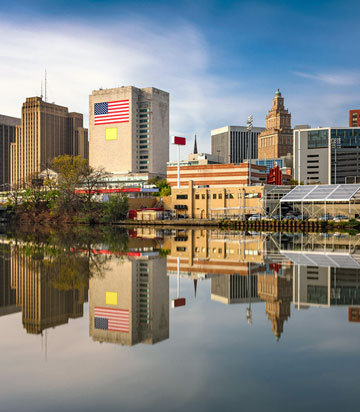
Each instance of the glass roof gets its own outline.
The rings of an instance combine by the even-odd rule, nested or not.
[[[283,255],[288,259],[290,259],[293,263],[301,265],[321,267],[329,267],[353,268],[360,269],[360,263],[349,254],[343,254],[327,253],[297,252],[291,251],[291,252],[282,250],[281,253]]]
[[[341,184],[337,185],[334,184],[330,185],[309,185],[297,186],[291,191],[281,199],[281,202],[288,202],[311,201],[348,201],[358,192],[360,188],[360,184]]]

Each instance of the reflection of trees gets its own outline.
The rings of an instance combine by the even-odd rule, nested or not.
[[[33,226],[20,228],[8,233],[8,238],[12,243],[14,252],[28,256],[37,261],[42,268],[42,273],[47,273],[55,289],[66,291],[88,287],[89,277],[100,276],[107,270],[106,263],[115,256],[121,260],[123,253],[127,251],[128,234],[126,230],[112,227],[92,227],[86,226],[63,228],[59,230],[48,230],[42,227]],[[98,253],[104,249],[108,250],[109,254]]]

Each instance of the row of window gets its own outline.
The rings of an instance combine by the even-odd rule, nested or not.
[[[261,198],[261,193],[245,193],[245,198]],[[220,201],[223,197],[223,193],[213,193],[212,195],[212,199],[220,199]],[[188,199],[188,195],[186,194],[178,194],[175,199]],[[235,197],[233,193],[225,193],[225,199],[235,199]],[[207,193],[207,198],[205,193],[201,194],[201,199],[210,199],[210,193]],[[200,194],[195,194],[195,198],[196,200],[200,199]],[[241,193],[238,193],[238,199],[241,199],[242,197]]]

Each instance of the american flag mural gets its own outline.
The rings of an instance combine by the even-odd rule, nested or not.
[[[129,310],[119,309],[114,309],[99,307],[95,307],[94,327],[97,329],[100,329],[112,331],[129,332],[130,323],[129,320]]]
[[[116,123],[120,123],[129,122],[129,99],[125,100],[122,100],[97,103],[94,104],[94,125],[99,125]]]

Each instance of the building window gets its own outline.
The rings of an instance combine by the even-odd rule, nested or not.
[[[199,199],[199,194],[195,194],[195,199]]]
[[[178,194],[176,197],[176,199],[188,199],[188,195],[186,194]]]
[[[218,195],[218,199],[222,199],[222,193],[219,193]]]
[[[202,194],[202,199],[205,199],[205,194]]]
[[[319,148],[327,148],[328,146],[328,141],[329,135],[328,130],[314,130],[308,132],[308,149]]]
[[[216,194],[213,194],[213,199],[216,199],[217,198]]]
[[[184,252],[188,249],[185,247],[178,247],[177,246],[176,251],[180,252]]]

